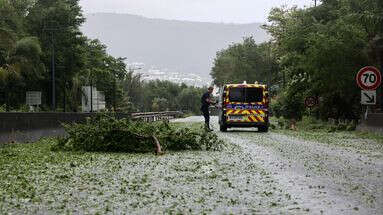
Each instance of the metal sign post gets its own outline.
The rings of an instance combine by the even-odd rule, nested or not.
[[[52,88],[51,97],[52,95],[51,102],[51,107],[52,111],[55,111],[56,109],[56,93],[55,66],[55,43],[54,32],[60,30],[59,25],[56,21],[50,21],[46,23],[44,23],[44,26],[43,31],[46,32],[50,33],[51,47],[51,80]]]
[[[372,105],[376,105],[377,96],[376,91],[377,88],[381,85],[382,77],[381,73],[380,72],[377,68],[371,66],[367,66],[363,68],[357,73],[356,80],[356,81],[358,85],[362,90],[361,91],[361,104],[366,106],[366,111],[364,115],[364,119],[367,120],[369,111],[369,107]]]

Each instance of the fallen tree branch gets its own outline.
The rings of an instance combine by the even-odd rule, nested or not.
[[[161,151],[161,146],[158,139],[153,135],[152,137],[155,145],[156,149],[155,151],[156,155],[160,155],[163,154],[162,149]]]
[[[144,136],[136,134],[133,134],[137,137],[135,138],[144,139],[152,139],[155,147],[155,151],[156,155],[160,155],[165,154],[162,151],[160,143],[158,139],[159,138],[157,138],[153,135],[149,137],[148,136]]]

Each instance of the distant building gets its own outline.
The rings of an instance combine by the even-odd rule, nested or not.
[[[170,81],[178,84],[182,84],[183,83],[189,86],[201,87],[209,85],[207,84],[209,80],[204,80],[203,78],[198,75],[194,74],[184,74],[176,72],[167,72],[163,70],[157,69],[150,69],[146,71],[141,70],[136,72],[136,73],[141,75],[142,80],[147,82],[150,81],[157,80],[166,81]]]
[[[167,70],[169,69],[161,69],[153,67],[149,69],[145,69],[145,65],[144,63],[136,62],[130,63],[126,62],[127,67],[129,71],[134,71],[135,74],[140,74],[143,81],[146,82],[157,80],[164,81],[170,81],[174,83],[181,84],[183,83],[189,86],[200,87],[208,86],[210,82],[210,80],[202,78],[202,77],[196,74],[185,74]]]

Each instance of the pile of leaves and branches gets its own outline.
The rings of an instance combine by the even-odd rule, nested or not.
[[[155,151],[157,155],[162,153],[167,150],[177,151],[184,150],[218,150],[223,146],[223,141],[219,140],[216,134],[205,131],[202,127],[197,129],[183,128],[178,128],[164,121],[152,123],[140,121],[133,121],[130,119],[116,119],[112,117],[102,116],[90,118],[84,123],[78,124],[76,123],[63,125],[69,136],[65,138],[59,138],[57,142],[52,149],[55,150],[78,151],[103,152],[148,152]]]

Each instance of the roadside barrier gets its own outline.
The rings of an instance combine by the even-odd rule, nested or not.
[[[137,113],[133,113],[131,114],[132,118],[137,120],[142,120],[146,122],[152,122],[164,120],[168,120],[181,117],[183,114],[182,112],[178,111],[168,111],[164,112],[153,112]]]
[[[33,142],[38,140],[43,137],[50,137],[65,136],[66,133],[61,123],[78,123],[85,122],[86,118],[92,117],[103,114],[116,117],[118,119],[127,118],[131,118],[135,120],[142,120],[146,122],[152,122],[162,120],[168,120],[180,117],[184,114],[178,111],[167,111],[165,112],[130,113],[57,113],[53,112],[49,113],[0,113],[0,143],[19,142]]]

